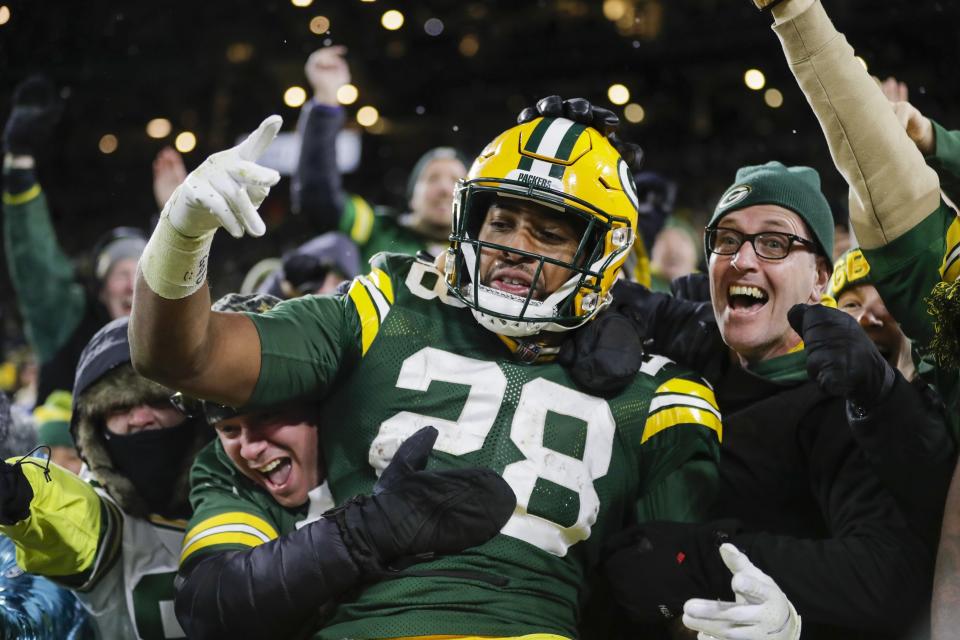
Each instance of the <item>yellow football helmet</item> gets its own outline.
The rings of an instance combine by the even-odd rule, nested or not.
[[[612,145],[599,131],[563,118],[539,118],[516,126],[496,137],[478,156],[465,179],[460,181],[454,195],[453,232],[445,263],[445,278],[451,294],[472,309],[479,323],[495,333],[507,336],[529,336],[544,331],[565,331],[581,326],[612,301],[609,293],[636,237],[638,215],[636,190],[630,170]],[[564,216],[576,216],[586,229],[570,263],[535,254],[526,254],[538,261],[537,278],[545,263],[558,264],[575,274],[542,301],[532,299],[533,286],[524,298],[485,286],[478,281],[482,248],[521,254],[526,252],[479,240],[479,231],[496,196],[522,198],[558,211]]]

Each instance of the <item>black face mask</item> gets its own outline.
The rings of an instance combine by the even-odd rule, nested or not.
[[[198,426],[193,420],[188,420],[179,426],[150,430],[123,436],[104,432],[106,449],[116,470],[131,480],[137,492],[146,502],[151,512],[163,515],[176,515],[169,512],[179,476],[187,463],[186,458],[191,453],[187,450],[195,437]]]

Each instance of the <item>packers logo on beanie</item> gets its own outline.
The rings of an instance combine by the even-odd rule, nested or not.
[[[834,241],[834,224],[830,207],[820,188],[820,178],[816,170],[803,166],[788,167],[779,162],[772,161],[762,165],[743,167],[737,171],[735,182],[724,192],[707,226],[709,228],[715,227],[725,215],[734,211],[761,204],[777,205],[795,212],[809,227],[821,255],[831,261]]]

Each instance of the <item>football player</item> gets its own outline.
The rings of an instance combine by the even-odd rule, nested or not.
[[[358,584],[384,578],[392,567],[428,559],[435,553],[459,551],[483,543],[494,535],[511,515],[516,500],[503,479],[487,468],[429,472],[422,470],[438,431],[428,426],[406,441],[375,486],[373,495],[352,501],[321,519],[333,507],[318,440],[316,409],[300,403],[264,412],[240,412],[217,403],[192,401],[178,393],[177,402],[189,415],[200,415],[217,431],[217,440],[199,452],[192,469],[190,498],[194,509],[183,544],[176,602],[177,617],[190,638],[265,638],[292,637],[315,626],[332,599]],[[214,304],[215,311],[264,311],[280,300],[271,296],[229,294]]]
[[[601,131],[563,118],[536,118],[504,132],[483,149],[455,194],[452,240],[437,265],[407,256],[380,254],[372,258],[370,274],[355,279],[345,296],[308,296],[282,303],[266,314],[216,314],[209,311],[205,268],[212,234],[222,225],[235,236],[265,232],[255,208],[279,176],[253,162],[281,125],[273,116],[238,147],[215,155],[197,169],[169,202],[141,263],[132,334],[138,368],[189,393],[231,405],[255,408],[308,397],[325,399],[320,439],[327,458],[327,476],[335,503],[369,492],[404,440],[425,425],[435,425],[439,433],[429,466],[439,470],[481,465],[499,472],[517,495],[517,507],[500,533],[484,545],[403,571],[342,603],[320,634],[320,638],[454,636],[575,638],[585,576],[596,565],[603,540],[629,519],[696,520],[714,497],[720,420],[710,387],[663,358],[646,359],[640,375],[622,392],[592,395],[577,389],[565,369],[553,361],[561,340],[603,313],[613,284],[635,238],[638,210],[627,165]]]

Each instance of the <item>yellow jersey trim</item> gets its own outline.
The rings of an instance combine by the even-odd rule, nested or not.
[[[713,390],[707,385],[701,382],[697,382],[681,378],[672,378],[659,386],[655,392],[656,394],[667,393],[676,393],[692,395],[706,400],[719,411]]]
[[[372,343],[379,329],[380,321],[373,301],[370,294],[359,280],[354,280],[349,288],[348,293],[356,308],[361,326],[362,355],[365,355]]]
[[[225,512],[204,520],[193,527],[185,536],[180,560],[181,564],[190,555],[200,549],[217,544],[242,544],[248,546],[255,546],[277,538],[278,534],[273,526],[258,516],[243,512]]]
[[[641,443],[645,442],[658,433],[671,427],[686,424],[697,424],[708,428],[716,432],[718,440],[722,440],[722,423],[716,415],[703,409],[683,406],[677,406],[663,409],[652,415],[646,421]]]
[[[946,250],[940,270],[941,278],[948,283],[960,279],[960,217],[956,217],[948,228],[946,236]]]
[[[236,544],[251,547],[255,547],[267,542],[254,534],[237,532],[226,532],[212,535],[203,538],[184,548],[181,554],[180,561],[181,566],[187,558],[194,553],[204,548],[217,545]]]
[[[374,268],[370,273],[368,278],[382,293],[391,306],[394,302],[394,296],[392,284],[389,277],[382,269]]]
[[[3,203],[9,205],[19,205],[30,201],[38,197],[42,191],[39,183],[34,185],[26,191],[18,194],[3,193]]]
[[[682,378],[671,378],[660,385],[651,400],[641,442],[645,442],[658,433],[673,426],[684,424],[698,424],[716,432],[718,440],[722,440],[722,429],[721,414],[712,388],[704,381],[695,381]]]

